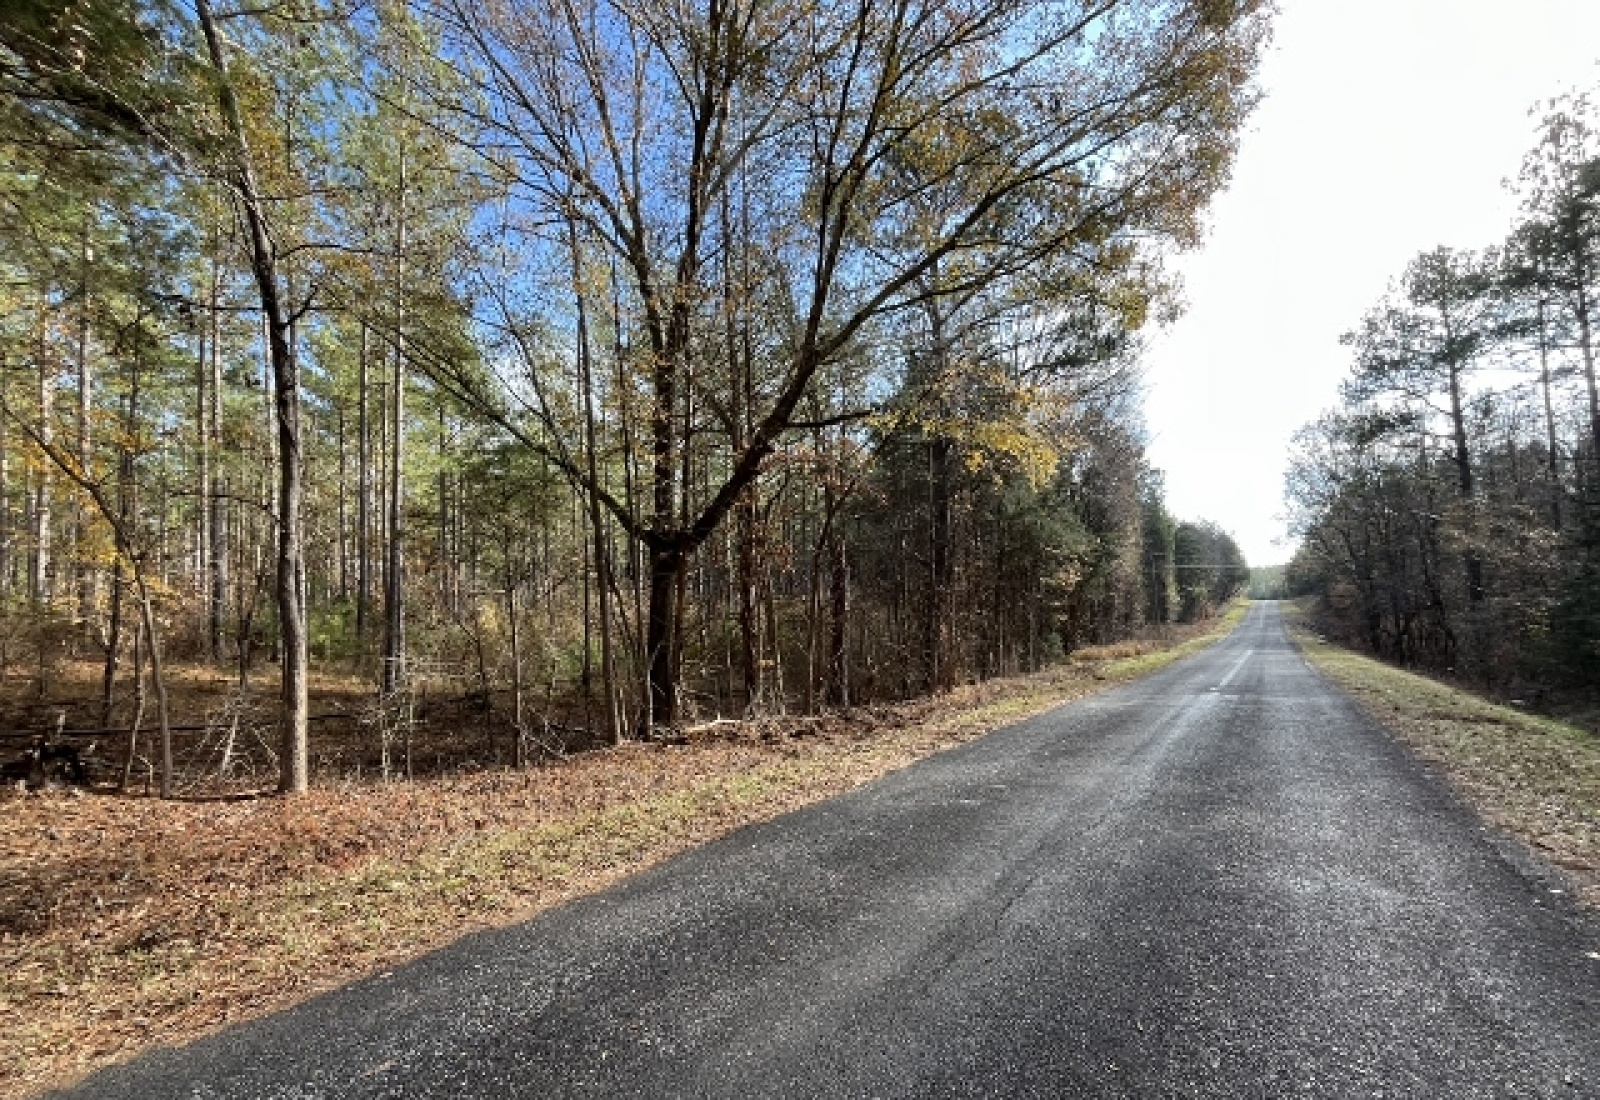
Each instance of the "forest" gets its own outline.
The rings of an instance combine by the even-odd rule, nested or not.
[[[1474,251],[1441,247],[1415,257],[1390,290],[1344,339],[1352,358],[1339,405],[1297,434],[1285,491],[1301,546],[1285,578],[1290,590],[1316,593],[1338,638],[1404,665],[1448,675],[1530,705],[1546,702],[1592,710],[1600,688],[1600,393],[1597,387],[1595,309],[1600,290],[1600,110],[1591,94],[1572,94],[1553,100],[1538,110],[1537,138],[1515,183],[1520,213],[1503,240]]]
[[[1040,669],[1076,649],[1210,614],[1250,577],[1227,532],[1172,516],[1144,452],[1138,375],[1142,333],[1181,307],[1163,259],[1198,242],[1205,204],[1226,180],[1270,14],[1259,0],[797,0],[552,0],[289,0],[227,8],[207,0],[9,0],[0,27],[0,721],[16,737],[96,735],[121,784],[270,783],[290,793],[339,770],[409,776],[414,758],[504,765],[727,717],[819,713]],[[1509,615],[1582,668],[1565,623],[1594,622],[1594,452],[1567,397],[1577,324],[1597,437],[1586,301],[1597,163],[1579,164],[1589,132],[1574,115],[1538,154],[1529,225],[1477,291],[1487,261],[1445,255],[1425,282],[1483,331],[1464,356],[1373,369],[1364,403],[1304,436],[1307,477],[1319,438],[1395,492],[1436,512],[1382,593],[1332,551],[1342,515],[1380,497],[1309,499],[1301,577],[1335,578],[1378,614],[1373,641],[1423,660],[1491,662],[1488,615]],[[1543,385],[1462,398],[1456,413],[1466,491],[1446,491],[1454,451],[1430,444],[1432,382],[1490,362],[1543,362]],[[1373,363],[1438,330],[1374,321]],[[1431,298],[1394,307],[1422,318]]]

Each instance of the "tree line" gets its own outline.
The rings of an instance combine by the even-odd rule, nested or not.
[[[280,787],[305,788],[312,663],[368,675],[380,703],[397,706],[446,668],[513,731],[512,756],[559,701],[599,741],[661,734],[705,714],[772,714],[938,691],[966,680],[1039,668],[1072,648],[1211,609],[1246,576],[1236,546],[1213,526],[1175,523],[1143,454],[1137,382],[1138,333],[1176,301],[1161,256],[1196,240],[1201,209],[1227,175],[1268,13],[1256,0],[865,0],[852,4],[590,0],[488,5],[453,0],[297,0],[232,8],[170,2],[17,0],[0,22],[0,670],[73,656],[102,662],[99,725],[153,700],[165,794],[173,766],[163,659],[202,660],[230,670],[243,694],[277,664]]]
[[[1415,257],[1394,289],[1344,339],[1353,356],[1340,406],[1299,431],[1287,482],[1287,496],[1301,546],[1288,573],[1291,586],[1320,594],[1342,638],[1400,663],[1444,672],[1521,696],[1600,687],[1600,394],[1596,373],[1596,298],[1600,293],[1600,115],[1590,94],[1571,94],[1547,103],[1517,182],[1521,211],[1504,240],[1476,252],[1442,247]]]

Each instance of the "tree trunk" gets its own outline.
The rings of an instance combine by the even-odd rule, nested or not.
[[[119,663],[126,578],[123,557],[119,554],[113,566],[110,615],[102,678],[102,726],[110,727],[115,691],[115,681]],[[133,521],[137,504],[133,452],[124,445],[118,459],[117,512],[116,530],[123,533]],[[125,433],[127,439],[132,440],[138,412],[138,375],[136,370],[128,398]],[[136,667],[135,677],[142,675],[142,671]]]
[[[90,333],[89,296],[90,292],[89,269],[93,256],[88,237],[87,221],[83,228],[80,257],[82,266],[79,289],[80,299],[75,353],[77,381],[77,459],[80,471],[87,472],[91,463],[93,368],[89,355]],[[98,585],[98,572],[90,565],[88,515],[79,498],[75,498],[73,513],[75,557],[74,568],[79,620],[86,633],[94,616]]]
[[[382,680],[383,695],[392,695],[405,681],[405,642],[403,570],[404,498],[405,375],[403,322],[397,322],[394,344],[389,434],[390,453],[389,458],[387,561],[385,573],[385,638]],[[400,161],[400,197],[397,233],[397,253],[403,265],[406,242],[405,185],[405,158],[402,150]],[[397,301],[402,297],[403,272],[396,282]]]
[[[122,644],[123,622],[122,610],[125,581],[123,565],[119,558],[113,565],[106,637],[102,675],[101,706],[101,728],[110,728],[115,700],[116,678],[120,663],[120,648]]]
[[[217,76],[222,109],[234,144],[231,178],[248,231],[250,260],[263,311],[273,376],[279,458],[277,568],[276,593],[280,623],[282,705],[279,790],[290,794],[307,790],[308,657],[306,632],[301,431],[298,366],[290,334],[293,322],[282,296],[276,252],[256,183],[254,167],[239,105],[230,81],[224,47],[208,0],[196,0],[196,9],[207,44],[210,62]]]
[[[228,479],[222,467],[223,404],[223,372],[221,346],[220,300],[220,260],[214,257],[212,269],[210,323],[210,407],[208,433],[208,449],[215,458],[209,507],[210,564],[208,612],[208,631],[211,659],[220,665],[225,660],[225,622],[228,600],[229,571],[228,518]]]
[[[838,707],[849,707],[851,703],[847,646],[847,631],[849,615],[849,570],[846,542],[836,529],[830,534],[830,603],[828,657],[828,687],[827,702]]]
[[[386,564],[384,572],[384,599],[385,621],[382,682],[383,695],[392,695],[405,680],[405,646],[403,552],[405,492],[403,470],[404,423],[404,383],[401,350],[397,347],[394,353],[390,408],[387,500]]]
[[[32,508],[32,524],[33,552],[30,564],[29,598],[36,606],[44,603],[50,597],[49,584],[51,549],[51,518],[52,506],[50,476],[42,467],[36,472]],[[44,334],[44,317],[42,301],[37,345],[38,403],[37,429],[41,445],[48,448],[53,438],[53,402],[54,394]]]
[[[648,604],[646,634],[647,686],[647,704],[642,734],[647,737],[658,730],[669,729],[677,722],[678,650],[676,632],[678,623],[677,604],[681,578],[686,566],[685,554],[674,544],[654,542],[648,546]]]
[[[761,643],[757,601],[757,581],[759,504],[756,484],[746,487],[737,511],[737,587],[739,632],[745,716],[754,717],[762,711],[764,688],[761,661]]]
[[[451,534],[447,438],[447,423],[443,404],[439,403],[436,413],[437,430],[436,443],[437,472],[436,476],[437,530],[436,535],[439,584],[441,605],[453,615],[459,616],[459,548],[451,545]]]
[[[1537,305],[1538,343],[1540,366],[1540,384],[1545,420],[1547,451],[1546,469],[1550,496],[1550,509],[1552,528],[1559,531],[1562,525],[1562,510],[1558,440],[1549,363],[1549,337],[1547,329],[1546,302],[1541,292]]]
[[[769,576],[762,587],[763,604],[766,620],[765,627],[772,663],[772,673],[770,687],[770,708],[780,715],[786,712],[787,700],[784,670],[784,654],[780,643],[775,594]]]
[[[210,335],[209,324],[198,333],[195,369],[194,442],[196,459],[195,512],[195,546],[193,560],[192,589],[204,599],[210,596],[210,556],[212,541],[210,537],[212,482],[214,457],[209,429],[210,401]]]
[[[523,668],[517,592],[517,581],[507,563],[505,575],[505,596],[510,648],[513,705],[512,722],[514,738],[513,747],[513,766],[519,770],[526,766],[526,749]],[[509,558],[509,539],[506,552]]]
[[[278,434],[280,443],[279,520],[277,595],[280,624],[283,713],[280,754],[280,791],[299,794],[308,788],[308,659],[303,524],[301,429],[299,415],[298,365],[291,349],[277,373]]]
[[[335,569],[337,580],[336,597],[342,603],[349,598],[351,590],[351,560],[348,517],[349,465],[347,426],[344,403],[340,401],[335,410],[336,446],[338,457],[336,500]]]
[[[0,596],[9,595],[14,585],[12,543],[12,516],[10,502],[10,482],[9,443],[7,429],[7,416],[0,412]],[[5,405],[4,390],[0,388],[0,409]],[[0,387],[4,386],[5,380],[0,377]],[[4,661],[0,661],[1,669]]]
[[[1477,530],[1476,520],[1475,487],[1465,420],[1459,365],[1451,364],[1449,373],[1450,408],[1454,446],[1453,459],[1457,469],[1459,498],[1472,513],[1469,517],[1469,540],[1476,538]],[[1481,558],[1469,542],[1464,559],[1469,603],[1475,605],[1483,601],[1485,593]]]
[[[156,627],[151,595],[140,563],[136,561],[133,568],[134,582],[147,648],[151,681],[156,699],[160,750],[160,798],[169,800],[174,794],[174,774],[172,736],[168,695],[166,688],[158,633]]]
[[[1471,498],[1475,490],[1466,425],[1459,366],[1452,364],[1449,370],[1449,389],[1452,436],[1454,444],[1452,458],[1456,468],[1458,480],[1458,494],[1463,500]]]
[[[944,689],[948,675],[944,641],[950,576],[951,550],[952,467],[953,443],[947,436],[937,435],[930,440],[930,509],[928,594],[924,632],[925,690],[931,694]]]
[[[935,426],[929,439],[928,494],[929,517],[927,561],[927,595],[923,628],[923,690],[930,695],[943,689],[947,678],[945,637],[950,575],[954,442]],[[950,370],[950,349],[947,344],[944,316],[937,300],[926,304],[929,324],[929,355],[935,383],[944,378]]]
[[[357,457],[356,588],[355,632],[364,665],[369,654],[366,647],[369,630],[372,589],[372,551],[371,544],[372,516],[372,472],[370,406],[370,329],[363,322],[360,327],[360,341],[358,367],[357,428]]]
[[[1593,453],[1596,466],[1600,470],[1600,383],[1597,378],[1589,297],[1586,280],[1580,278],[1577,288],[1577,317],[1579,324],[1580,347],[1586,380]]]
[[[134,704],[131,718],[123,770],[119,789],[126,792],[130,786],[134,764],[137,758],[138,742],[146,706],[146,693],[144,681],[144,627],[142,617],[135,629],[133,652],[134,677],[133,684]]]
[[[582,402],[584,406],[584,442],[586,473],[590,490],[585,493],[597,591],[601,654],[601,675],[607,738],[612,745],[620,744],[623,738],[623,721],[618,704],[612,633],[610,554],[598,491],[597,426],[593,390],[593,367],[584,294],[581,277],[576,226],[570,229],[569,243],[572,251],[573,288],[577,307],[577,349]]]

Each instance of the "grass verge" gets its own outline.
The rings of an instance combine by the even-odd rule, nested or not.
[[[440,946],[468,931],[518,921],[738,828],[857,787],[911,762],[1097,690],[1150,673],[1224,636],[1245,613],[1243,601],[1209,625],[1172,629],[1166,638],[1094,648],[1038,675],[967,686],[935,699],[855,710],[809,722],[741,724],[681,746],[629,745],[522,772],[486,772],[421,783],[318,788],[296,800],[180,802],[69,792],[11,795],[0,804],[0,1093],[7,1100],[61,1084],[153,1045],[183,1042],[229,1022],[257,1016]]]
[[[1437,765],[1482,817],[1522,840],[1542,859],[1566,871],[1583,903],[1600,909],[1600,737],[1578,727],[1494,703],[1452,685],[1397,668],[1321,639],[1301,611],[1291,614],[1291,630],[1308,659],[1421,757]]]

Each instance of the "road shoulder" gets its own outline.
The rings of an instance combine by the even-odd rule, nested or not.
[[[1291,635],[1309,662],[1353,698],[1362,709],[1421,758],[1435,766],[1481,818],[1516,838],[1539,862],[1554,868],[1585,907],[1600,911],[1600,737],[1575,726],[1488,701],[1461,688],[1397,668],[1329,642],[1317,634],[1302,614],[1286,613]]]

